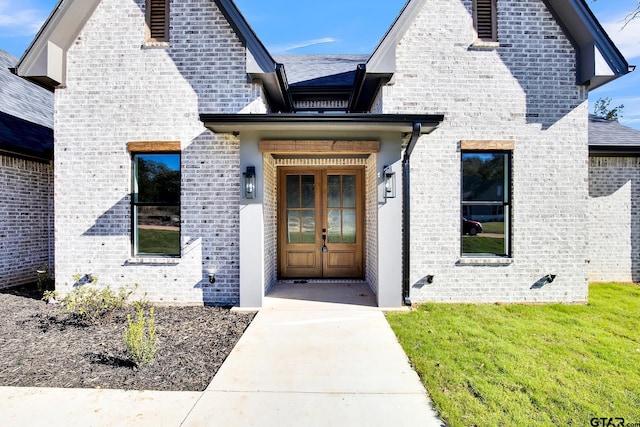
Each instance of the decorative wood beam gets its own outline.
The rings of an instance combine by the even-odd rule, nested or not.
[[[127,146],[129,152],[181,152],[181,141],[138,141],[136,142],[128,142]]]
[[[493,151],[500,150],[514,150],[515,146],[515,140],[461,140],[460,147],[461,150]]]
[[[337,140],[265,140],[259,142],[259,150],[264,153],[281,154],[303,153],[324,154],[351,154],[355,153],[362,154],[378,153],[380,149],[380,141]]]

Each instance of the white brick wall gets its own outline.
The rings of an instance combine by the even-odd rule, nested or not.
[[[199,122],[199,113],[231,113],[264,109],[260,89],[247,81],[244,48],[213,2],[199,0],[171,1],[171,47],[156,49],[144,48],[144,0],[103,0],[68,53],[67,87],[56,91],[55,156],[56,184],[56,250],[57,290],[69,291],[74,273],[95,273],[101,282],[116,285],[137,282],[152,301],[233,304],[239,299],[239,139],[228,135],[214,135]],[[182,141],[182,227],[183,255],[177,264],[140,264],[128,261],[131,257],[130,217],[131,157],[127,150],[128,141]],[[211,286],[206,278],[209,271],[216,274],[216,283]]]
[[[411,296],[413,301],[471,301],[482,302],[505,301],[584,301],[587,297],[587,233],[585,228],[587,192],[587,119],[586,90],[575,85],[575,52],[541,0],[498,0],[498,25],[500,49],[473,49],[472,1],[429,0],[398,46],[395,83],[384,88],[384,94],[377,105],[385,113],[445,113],[445,122],[432,134],[421,138],[412,156],[411,245]],[[459,144],[462,139],[515,139],[513,158],[512,241],[513,262],[509,265],[460,265],[460,206],[461,158]],[[558,274],[555,281],[540,288],[532,287],[546,273]],[[433,285],[421,280],[427,275],[435,275]]]
[[[636,282],[640,281],[640,157],[591,157],[589,168],[589,207],[588,211],[589,247],[589,281],[609,281]]]
[[[586,90],[575,85],[575,53],[541,0],[498,0],[500,49],[491,50],[471,48],[473,40],[471,1],[427,0],[424,9],[398,46],[395,79],[376,100],[373,111],[387,113],[443,113],[447,118],[437,131],[421,139],[412,157],[411,285],[413,301],[584,301],[587,297],[587,231],[583,225],[587,211],[587,119]],[[211,0],[171,1],[171,47],[164,49],[144,49],[144,0],[103,0],[68,54],[67,86],[56,93],[55,199],[57,289],[68,290],[74,273],[94,273],[106,284],[138,283],[151,300],[173,302],[237,303],[239,296],[239,138],[227,135],[215,135],[204,128],[198,113],[264,112],[265,106],[259,86],[247,82],[244,48]],[[464,139],[506,139],[515,140],[513,184],[513,259],[510,265],[460,265],[460,141]],[[125,145],[130,141],[177,141],[182,142],[182,221],[183,257],[176,263],[141,264],[131,261],[130,215],[131,161]],[[277,165],[334,164],[328,161],[265,159],[265,216],[275,211],[273,182]],[[367,278],[375,271],[374,211],[377,201],[371,187],[367,187]],[[275,260],[269,252],[275,248],[274,221],[265,217],[265,278],[270,282],[275,276]],[[558,274],[556,282],[539,288],[531,287],[546,273]],[[206,279],[208,271],[216,273],[216,283],[210,286]],[[375,184],[375,171],[367,172],[367,186]],[[435,282],[427,286],[421,278],[434,274]],[[350,164],[354,159],[342,159],[336,164]]]
[[[52,212],[53,205],[52,200],[53,190],[51,165],[7,156],[0,155],[0,191],[2,203],[0,203],[0,288],[35,282],[37,278],[36,270],[44,264],[48,264],[53,271],[53,255],[51,246],[53,241]]]

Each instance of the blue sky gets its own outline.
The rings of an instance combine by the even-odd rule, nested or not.
[[[370,54],[404,5],[405,0],[325,0],[318,2],[299,0],[235,0],[238,6],[267,48],[274,54],[283,53],[343,53]],[[612,106],[624,104],[623,117],[619,122],[640,130],[640,18],[633,21],[623,29],[624,17],[638,4],[636,0],[588,0],[589,5],[630,64],[639,65],[638,70],[590,93],[591,108],[597,98],[606,97],[612,98]],[[55,6],[57,0],[0,0],[0,48],[20,57],[31,41],[41,24]]]

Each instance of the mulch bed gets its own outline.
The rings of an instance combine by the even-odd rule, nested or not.
[[[152,364],[138,368],[126,359],[123,336],[127,312],[135,318],[134,309],[128,308],[116,314],[110,323],[102,325],[87,325],[70,315],[59,313],[58,306],[46,304],[32,285],[0,291],[0,386],[65,387],[147,390],[201,391],[206,388],[255,315],[231,312],[229,308],[197,306],[183,307],[155,307],[155,321],[160,342],[159,349]]]

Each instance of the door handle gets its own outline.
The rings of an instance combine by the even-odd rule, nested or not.
[[[326,238],[327,238],[326,234],[326,230],[324,227],[322,230],[322,242],[323,240],[322,252],[324,253],[328,252],[328,249],[326,245]]]

